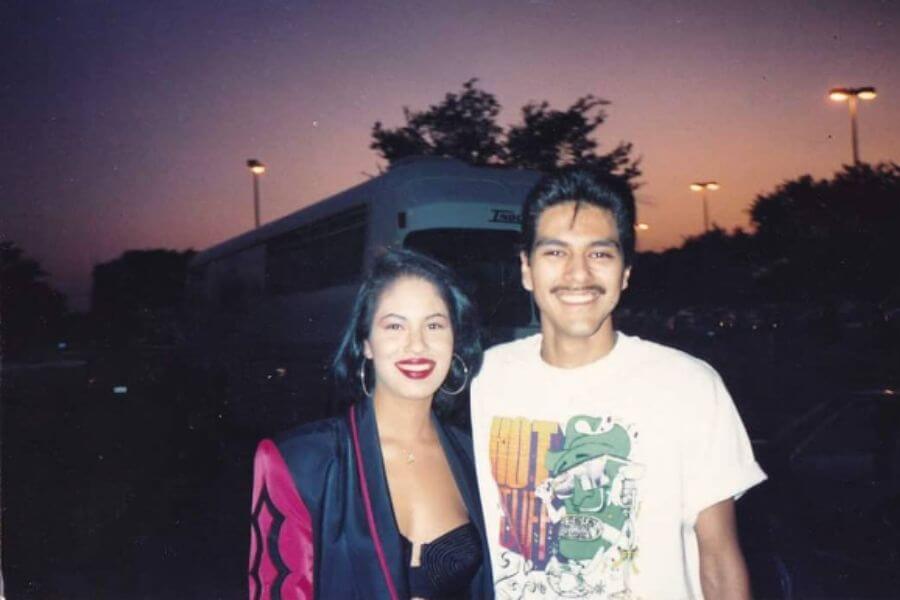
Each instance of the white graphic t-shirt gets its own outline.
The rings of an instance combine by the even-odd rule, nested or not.
[[[498,598],[602,598],[654,600],[700,598],[698,558],[693,526],[701,509],[741,493],[766,478],[753,456],[750,442],[732,400],[717,373],[706,363],[677,350],[619,333],[613,350],[599,361],[571,370],[549,366],[540,358],[540,334],[493,348],[486,353],[484,365],[472,388],[472,419],[477,471]]]

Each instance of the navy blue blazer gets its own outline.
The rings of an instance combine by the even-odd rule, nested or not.
[[[250,598],[255,600],[315,598],[366,599],[391,598],[370,531],[358,475],[348,413],[342,416],[303,425],[272,440],[262,440],[255,456],[249,575]],[[399,598],[408,598],[407,573],[400,536],[391,504],[371,398],[354,405],[362,460],[374,518],[387,566]],[[484,560],[470,587],[470,598],[494,598],[489,556],[477,488],[471,439],[464,431],[436,420],[436,428],[451,470],[470,517],[482,540]]]

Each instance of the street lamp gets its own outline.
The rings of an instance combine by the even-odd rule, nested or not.
[[[255,225],[257,229],[260,225],[260,212],[259,189],[259,176],[265,173],[266,168],[263,163],[256,159],[248,159],[246,163],[252,174],[253,186],[254,209]]]
[[[846,88],[842,87],[834,88],[829,91],[829,98],[834,101],[839,102],[847,101],[851,120],[851,139],[854,166],[860,164],[858,146],[857,121],[857,99],[868,100],[872,100],[877,96],[875,88],[870,86],[855,88]]]
[[[718,183],[714,181],[707,181],[705,182],[695,182],[690,185],[690,190],[697,192],[702,192],[704,226],[704,232],[709,232],[709,217],[707,195],[707,190],[712,191],[718,190],[720,187]]]
[[[645,222],[636,222],[634,226],[635,238],[635,244],[637,249],[640,250],[642,238],[639,234],[647,231],[650,229],[650,225]]]

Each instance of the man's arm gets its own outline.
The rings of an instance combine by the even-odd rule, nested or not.
[[[749,600],[751,596],[747,570],[737,537],[734,499],[729,498],[704,509],[700,512],[695,527],[699,548],[700,576],[703,595],[706,600]]]

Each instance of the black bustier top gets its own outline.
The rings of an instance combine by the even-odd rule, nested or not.
[[[469,586],[482,561],[482,548],[477,529],[469,522],[443,534],[429,543],[422,544],[420,550],[420,565],[417,567],[407,566],[410,596],[425,598],[429,600],[449,600],[467,597]],[[413,544],[401,534],[405,564],[410,565]]]

